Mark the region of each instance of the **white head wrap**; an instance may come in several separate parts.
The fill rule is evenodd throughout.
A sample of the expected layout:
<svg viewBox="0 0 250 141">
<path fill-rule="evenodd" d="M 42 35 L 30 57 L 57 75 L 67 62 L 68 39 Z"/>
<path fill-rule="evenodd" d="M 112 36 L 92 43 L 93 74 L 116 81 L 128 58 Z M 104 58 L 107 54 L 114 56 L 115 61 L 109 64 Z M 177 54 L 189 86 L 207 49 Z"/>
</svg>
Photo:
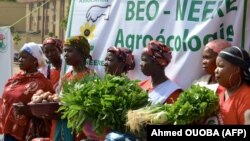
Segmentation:
<svg viewBox="0 0 250 141">
<path fill-rule="evenodd" d="M 22 48 L 21 47 L 20 51 L 25 51 L 37 59 L 38 63 L 38 68 L 42 68 L 47 66 L 44 55 L 40 46 L 37 44 L 33 42 L 28 43 L 24 44 Z"/>
</svg>

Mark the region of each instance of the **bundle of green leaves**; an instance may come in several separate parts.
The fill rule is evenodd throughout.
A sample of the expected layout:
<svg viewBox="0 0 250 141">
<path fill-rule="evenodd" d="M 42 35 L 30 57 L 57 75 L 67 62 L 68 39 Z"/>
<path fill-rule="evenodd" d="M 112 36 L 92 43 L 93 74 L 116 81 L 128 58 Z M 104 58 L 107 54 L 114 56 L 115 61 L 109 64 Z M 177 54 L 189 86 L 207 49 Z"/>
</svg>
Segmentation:
<svg viewBox="0 0 250 141">
<path fill-rule="evenodd" d="M 163 104 L 148 106 L 135 110 L 129 111 L 127 115 L 128 119 L 126 125 L 130 128 L 131 132 L 139 133 L 142 128 L 147 124 L 163 124 L 178 125 L 197 124 L 202 124 L 206 118 L 214 114 L 218 109 L 219 105 L 218 101 L 218 97 L 215 95 L 213 91 L 205 87 L 197 85 L 192 85 L 191 87 L 181 93 L 179 97 L 175 103 L 171 104 Z"/>
<path fill-rule="evenodd" d="M 208 88 L 197 85 L 192 85 L 189 89 L 185 90 L 180 96 L 178 100 L 169 108 L 169 117 L 168 115 L 169 122 L 170 120 L 172 124 L 181 124 L 179 125 L 188 124 L 193 124 L 201 122 L 205 120 L 205 119 L 213 114 L 217 111 L 219 107 L 219 103 L 218 96 L 214 94 L 214 92 Z"/>
<path fill-rule="evenodd" d="M 86 76 L 82 81 L 68 82 L 63 84 L 63 94 L 61 99 L 62 105 L 59 110 L 63 113 L 62 118 L 68 120 L 68 127 L 75 129 L 77 132 L 81 132 L 83 127 L 86 122 L 91 122 L 93 127 L 97 134 L 101 134 L 104 130 L 106 128 L 117 131 L 126 132 L 126 115 L 128 110 L 132 110 L 137 109 L 149 104 L 148 100 L 148 96 L 146 92 L 138 86 L 138 80 L 130 80 L 126 75 L 119 76 L 115 76 L 107 74 L 103 79 L 101 79 L 93 75 L 91 76 Z"/>
</svg>

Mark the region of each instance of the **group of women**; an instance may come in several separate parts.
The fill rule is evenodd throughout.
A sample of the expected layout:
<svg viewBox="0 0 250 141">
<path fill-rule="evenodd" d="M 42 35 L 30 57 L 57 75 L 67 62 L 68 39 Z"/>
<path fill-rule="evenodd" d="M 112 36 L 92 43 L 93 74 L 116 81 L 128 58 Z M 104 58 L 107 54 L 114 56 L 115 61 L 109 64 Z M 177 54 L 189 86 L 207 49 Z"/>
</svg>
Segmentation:
<svg viewBox="0 0 250 141">
<path fill-rule="evenodd" d="M 31 140 L 37 137 L 48 137 L 47 140 L 60 141 L 67 141 L 80 140 L 84 138 L 89 139 L 87 133 L 92 134 L 90 131 L 80 135 L 72 134 L 72 130 L 67 127 L 67 121 L 52 115 L 42 119 L 37 118 L 32 115 L 27 105 L 31 100 L 32 95 L 38 90 L 48 91 L 59 94 L 61 87 L 59 81 L 81 79 L 88 74 L 96 72 L 86 66 L 86 60 L 91 59 L 90 50 L 90 46 L 87 39 L 82 36 L 74 36 L 67 39 L 63 44 L 61 40 L 51 37 L 44 40 L 42 49 L 35 43 L 27 43 L 20 49 L 19 66 L 21 71 L 8 80 L 5 86 L 2 98 L 0 102 L 0 133 L 4 133 L 4 141 Z M 250 59 L 248 53 L 243 49 L 237 46 L 233 46 L 227 41 L 221 39 L 217 39 L 209 42 L 205 47 L 202 56 L 202 67 L 207 74 L 192 83 L 201 85 L 213 90 L 218 95 L 219 99 L 220 112 L 216 116 L 217 123 L 222 124 L 248 124 L 250 112 L 245 112 L 250 110 L 250 86 Z M 183 91 L 180 86 L 168 78 L 165 74 L 165 69 L 171 61 L 172 55 L 171 49 L 167 45 L 155 40 L 151 40 L 147 45 L 142 52 L 140 65 L 142 73 L 150 78 L 137 84 L 143 89 L 148 92 L 149 100 L 152 104 L 165 103 L 173 103 Z M 114 75 L 120 75 L 134 69 L 135 65 L 134 57 L 131 50 L 127 48 L 110 46 L 107 50 L 104 64 L 106 73 Z M 67 65 L 72 66 L 72 70 L 68 71 L 60 80 L 64 59 Z M 119 140 L 109 135 L 105 140 Z M 46 68 L 46 73 L 42 73 L 38 70 Z M 94 137 L 89 140 L 96 140 Z M 43 55 L 48 59 L 45 60 Z"/>
</svg>

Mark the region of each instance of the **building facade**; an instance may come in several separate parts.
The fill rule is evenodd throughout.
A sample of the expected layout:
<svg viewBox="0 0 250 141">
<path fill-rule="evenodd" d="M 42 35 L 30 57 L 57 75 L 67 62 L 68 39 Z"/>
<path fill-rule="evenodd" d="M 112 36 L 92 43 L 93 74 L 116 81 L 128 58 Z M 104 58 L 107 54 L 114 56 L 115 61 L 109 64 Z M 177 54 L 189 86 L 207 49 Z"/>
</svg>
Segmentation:
<svg viewBox="0 0 250 141">
<path fill-rule="evenodd" d="M 65 24 L 68 14 L 70 2 L 70 0 L 16 0 L 20 3 L 25 3 L 26 5 L 26 16 L 27 14 L 26 21 L 26 32 L 31 35 L 28 35 L 27 40 L 38 42 L 42 42 L 45 38 L 49 36 L 53 36 L 57 37 L 61 39 L 64 39 L 65 30 L 66 30 Z"/>
<path fill-rule="evenodd" d="M 58 37 L 62 39 L 64 38 L 64 33 L 65 29 L 62 25 L 63 21 L 66 17 L 67 16 L 68 6 L 65 2 L 65 0 L 51 0 L 47 3 L 44 5 L 42 4 L 46 2 L 45 0 L 41 2 L 33 2 L 27 3 L 26 9 L 26 13 L 30 13 L 35 9 L 38 9 L 28 16 L 26 20 L 26 30 L 30 32 L 36 32 L 41 33 L 42 38 L 53 35 Z"/>
<path fill-rule="evenodd" d="M 17 0 L 17 2 L 12 2 L 0 1 L 0 26 L 9 26 L 13 25 L 12 29 L 13 33 L 16 32 L 20 36 L 20 40 L 14 44 L 14 49 L 17 51 L 22 47 L 25 42 L 31 42 L 42 43 L 45 38 L 51 36 L 55 36 L 60 39 L 64 40 L 65 33 L 66 29 L 66 24 L 71 0 Z M 16 34 L 13 34 L 13 38 L 14 36 Z"/>
<path fill-rule="evenodd" d="M 22 17 L 26 14 L 25 8 L 26 10 L 26 6 L 27 5 L 18 3 L 12 2 L 0 1 L 0 26 L 10 26 L 15 23 Z M 26 22 L 24 19 L 13 26 L 13 30 L 20 32 L 25 32 Z"/>
</svg>

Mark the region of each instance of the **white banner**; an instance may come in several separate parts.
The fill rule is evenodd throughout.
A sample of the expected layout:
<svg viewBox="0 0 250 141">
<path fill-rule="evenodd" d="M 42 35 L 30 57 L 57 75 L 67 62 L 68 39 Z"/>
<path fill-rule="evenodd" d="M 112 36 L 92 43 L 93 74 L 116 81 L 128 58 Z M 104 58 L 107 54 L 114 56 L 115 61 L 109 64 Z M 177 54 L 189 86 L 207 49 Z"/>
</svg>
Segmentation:
<svg viewBox="0 0 250 141">
<path fill-rule="evenodd" d="M 9 27 L 0 27 L 0 72 L 1 70 L 0 77 L 0 98 L 2 95 L 4 86 L 7 81 L 12 75 L 13 51 L 12 38 L 11 34 L 10 29 Z"/>
<path fill-rule="evenodd" d="M 139 64 L 141 52 L 144 46 L 152 39 L 156 39 L 170 46 L 173 51 L 173 57 L 172 61 L 166 70 L 166 75 L 179 84 L 185 89 L 191 84 L 193 80 L 199 78 L 203 73 L 201 66 L 201 53 L 204 49 L 204 45 L 210 40 L 220 38 L 228 40 L 233 44 L 249 50 L 250 38 L 250 23 L 249 19 L 250 11 L 250 3 L 246 0 L 158 0 L 76 0 L 72 1 L 68 20 L 67 37 L 81 34 L 87 37 L 91 45 L 92 49 L 93 61 L 88 63 L 102 75 L 104 74 L 104 69 L 103 65 L 106 54 L 106 49 L 112 45 L 130 48 L 135 56 L 136 60 L 136 68 L 128 74 L 131 79 L 145 79 L 146 77 L 141 73 Z"/>
</svg>

